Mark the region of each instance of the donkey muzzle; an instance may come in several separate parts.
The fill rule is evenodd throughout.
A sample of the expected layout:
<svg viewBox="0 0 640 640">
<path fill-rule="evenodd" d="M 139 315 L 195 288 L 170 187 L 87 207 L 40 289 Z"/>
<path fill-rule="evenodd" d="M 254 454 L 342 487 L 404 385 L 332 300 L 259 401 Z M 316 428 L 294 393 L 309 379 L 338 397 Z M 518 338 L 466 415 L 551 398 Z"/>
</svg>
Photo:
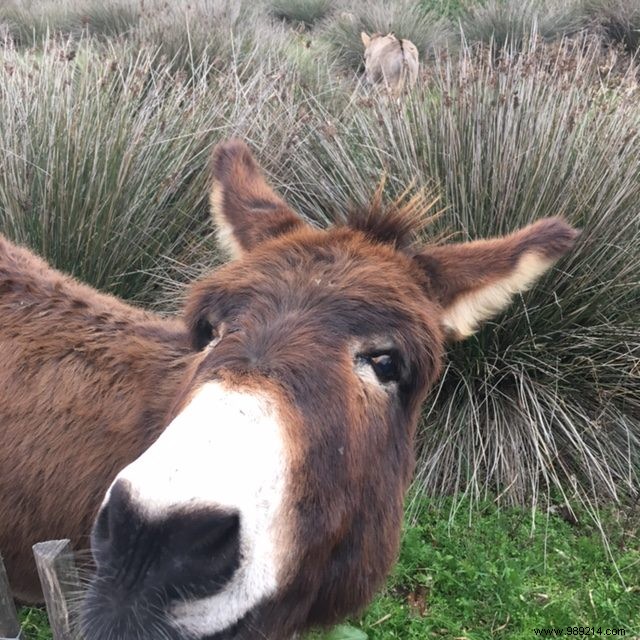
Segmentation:
<svg viewBox="0 0 640 640">
<path fill-rule="evenodd" d="M 219 593 L 231 579 L 240 565 L 240 518 L 237 512 L 200 507 L 193 509 L 183 508 L 159 518 L 151 518 L 137 505 L 127 480 L 118 480 L 114 485 L 96 520 L 92 536 L 92 549 L 96 565 L 96 572 L 84 604 L 84 631 L 89 640 L 108 638 L 147 639 L 150 630 L 159 629 L 169 638 L 184 638 L 172 627 L 168 613 L 172 605 L 184 599 L 203 598 Z"/>
</svg>

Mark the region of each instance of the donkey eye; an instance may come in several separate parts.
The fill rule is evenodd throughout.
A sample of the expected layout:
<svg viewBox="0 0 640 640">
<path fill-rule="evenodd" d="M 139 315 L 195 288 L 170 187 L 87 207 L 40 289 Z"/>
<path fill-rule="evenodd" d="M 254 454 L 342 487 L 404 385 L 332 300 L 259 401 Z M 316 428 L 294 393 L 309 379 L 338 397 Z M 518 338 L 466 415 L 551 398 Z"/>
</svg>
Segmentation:
<svg viewBox="0 0 640 640">
<path fill-rule="evenodd" d="M 385 353 L 371 354 L 365 358 L 372 368 L 378 379 L 382 383 L 395 382 L 400 380 L 401 374 L 400 360 L 398 354 L 393 352 L 383 352 Z"/>
</svg>

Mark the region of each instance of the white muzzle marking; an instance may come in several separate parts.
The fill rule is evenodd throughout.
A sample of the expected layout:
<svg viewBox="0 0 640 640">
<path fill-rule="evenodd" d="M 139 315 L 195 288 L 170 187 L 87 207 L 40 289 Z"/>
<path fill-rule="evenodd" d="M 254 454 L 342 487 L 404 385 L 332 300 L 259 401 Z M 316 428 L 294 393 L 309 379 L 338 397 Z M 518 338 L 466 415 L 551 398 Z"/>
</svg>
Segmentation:
<svg viewBox="0 0 640 640">
<path fill-rule="evenodd" d="M 134 502 L 144 516 L 154 520 L 163 519 L 176 509 L 211 507 L 238 511 L 240 516 L 240 567 L 222 592 L 210 597 L 176 604 L 171 612 L 176 626 L 197 636 L 213 634 L 231 626 L 262 601 L 277 591 L 283 532 L 278 521 L 285 487 L 286 465 L 282 428 L 273 402 L 266 395 L 232 390 L 217 382 L 210 382 L 201 387 L 190 402 L 146 452 L 119 473 L 116 479 L 126 480 L 130 485 Z"/>
</svg>

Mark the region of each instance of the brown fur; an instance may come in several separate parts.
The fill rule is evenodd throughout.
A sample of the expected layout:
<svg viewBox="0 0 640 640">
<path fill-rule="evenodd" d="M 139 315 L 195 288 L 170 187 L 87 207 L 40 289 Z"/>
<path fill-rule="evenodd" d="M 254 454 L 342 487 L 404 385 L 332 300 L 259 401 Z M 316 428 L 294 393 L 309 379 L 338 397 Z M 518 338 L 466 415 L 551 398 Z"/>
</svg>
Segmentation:
<svg viewBox="0 0 640 640">
<path fill-rule="evenodd" d="M 434 298 L 440 302 L 447 317 L 443 322 L 451 337 L 458 339 L 465 338 L 476 330 L 478 323 L 495 315 L 516 292 L 524 291 L 572 245 L 578 234 L 560 218 L 548 218 L 501 239 L 481 240 L 462 244 L 427 247 L 416 253 L 415 259 L 428 279 L 427 289 Z M 473 316 L 467 321 L 458 316 L 469 315 L 468 305 L 474 307 Z"/>
<path fill-rule="evenodd" d="M 249 289 L 261 299 L 254 312 L 260 323 L 236 325 L 235 333 L 213 350 L 205 370 L 229 369 L 241 373 L 251 362 L 252 377 L 278 380 L 289 404 L 298 408 L 303 420 L 290 421 L 290 464 L 294 478 L 288 498 L 305 571 L 303 575 L 291 575 L 292 587 L 285 595 L 286 601 L 269 605 L 302 623 L 330 624 L 361 608 L 381 585 L 397 552 L 404 495 L 413 470 L 413 438 L 420 404 L 429 385 L 439 372 L 443 336 L 436 321 L 437 308 L 426 299 L 418 283 L 405 277 L 415 268 L 410 258 L 381 243 L 370 243 L 361 233 L 342 227 L 327 232 L 304 228 L 274 240 L 248 255 L 242 269 L 232 262 L 222 267 L 215 275 L 194 286 L 186 311 L 187 322 L 192 328 L 203 315 L 215 326 L 227 315 L 241 314 L 239 309 L 226 308 L 225 301 L 245 300 Z M 354 375 L 340 318 L 356 316 L 361 327 L 357 332 L 392 333 L 403 351 L 411 357 L 412 388 L 406 390 L 406 401 L 390 407 L 386 398 L 375 397 Z M 289 315 L 285 323 L 280 321 L 282 296 L 291 289 L 304 299 L 309 311 Z M 347 275 L 329 298 L 323 292 L 323 281 L 333 279 L 338 272 Z M 319 282 L 314 291 L 303 282 L 311 267 Z M 322 376 L 308 375 L 315 362 L 322 367 Z M 370 308 L 382 286 L 387 296 Z M 321 456 L 313 453 L 324 442 L 331 443 L 331 448 L 323 447 Z M 299 310 L 301 301 L 290 300 L 291 307 Z M 326 489 L 320 497 L 316 496 L 318 484 Z M 396 430 L 386 428 L 389 423 L 398 425 Z"/>
<path fill-rule="evenodd" d="M 36 600 L 39 594 L 29 546 L 42 539 L 70 537 L 76 546 L 85 546 L 93 517 L 116 473 L 144 451 L 203 382 L 216 378 L 246 389 L 268 389 L 277 399 L 286 429 L 289 482 L 286 496 L 287 558 L 279 593 L 251 614 L 246 626 L 273 640 L 280 640 L 313 624 L 331 624 L 363 608 L 383 582 L 398 550 L 404 495 L 414 469 L 413 442 L 420 407 L 441 366 L 445 337 L 463 335 L 478 319 L 459 315 L 478 311 L 478 304 L 457 305 L 463 298 L 500 287 L 512 293 L 531 283 L 514 277 L 523 262 L 543 269 L 569 249 L 576 233 L 561 220 L 546 220 L 503 239 L 417 249 L 414 230 L 402 210 L 386 217 L 375 207 L 326 232 L 309 227 L 268 187 L 245 145 L 235 141 L 220 146 L 214 158 L 212 200 L 218 224 L 227 228 L 237 258 L 191 286 L 182 319 L 166 319 L 139 310 L 54 271 L 27 250 L 0 239 L 0 348 L 3 355 L 0 389 L 0 544 L 16 596 Z M 403 376 L 397 387 L 368 383 L 357 371 L 360 354 L 376 348 L 390 341 L 402 357 Z M 213 335 L 221 339 L 214 348 L 205 347 Z"/>
<path fill-rule="evenodd" d="M 0 351 L 3 365 L 0 374 L 0 545 L 16 597 L 31 601 L 40 597 L 30 545 L 43 540 L 70 537 L 75 546 L 86 547 L 93 517 L 104 492 L 116 472 L 146 448 L 165 426 L 166 414 L 185 366 L 187 351 L 186 333 L 181 322 L 150 315 L 101 293 L 51 269 L 38 257 L 0 237 Z"/>
</svg>

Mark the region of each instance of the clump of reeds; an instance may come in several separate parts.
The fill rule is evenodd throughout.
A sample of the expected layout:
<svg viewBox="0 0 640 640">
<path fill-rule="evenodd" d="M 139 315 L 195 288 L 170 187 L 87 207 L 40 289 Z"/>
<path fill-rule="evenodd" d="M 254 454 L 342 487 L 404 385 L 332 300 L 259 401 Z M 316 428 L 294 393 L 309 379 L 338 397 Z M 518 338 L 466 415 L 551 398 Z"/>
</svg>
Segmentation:
<svg viewBox="0 0 640 640">
<path fill-rule="evenodd" d="M 162 63 L 152 51 L 105 51 L 90 41 L 50 41 L 43 50 L 27 53 L 6 49 L 0 71 L 0 136 L 5 150 L 0 175 L 0 226 L 3 233 L 30 246 L 58 267 L 100 288 L 151 304 L 158 296 L 157 288 L 170 271 L 175 276 L 182 265 L 215 258 L 207 205 L 208 175 L 206 168 L 211 147 L 224 136 L 241 135 L 256 146 L 268 148 L 274 158 L 298 128 L 291 96 L 279 92 L 278 81 L 265 60 L 261 72 L 240 66 L 211 82 L 210 66 L 205 61 L 186 72 L 175 72 L 170 61 Z M 166 269 L 168 257 L 174 266 Z"/>
<path fill-rule="evenodd" d="M 312 27 L 318 22 L 327 16 L 332 10 L 335 4 L 335 0 L 272 0 L 271 7 L 271 12 L 276 18 L 285 20 L 295 25 L 302 25 L 308 28 Z"/>
<path fill-rule="evenodd" d="M 506 47 L 514 48 L 523 46 L 533 33 L 549 41 L 578 33 L 587 26 L 580 0 L 488 0 L 487 2 L 471 4 L 461 16 L 460 23 L 462 38 L 469 44 L 483 43 L 492 45 L 498 51 Z"/>
<path fill-rule="evenodd" d="M 0 227 L 3 233 L 29 245 L 59 267 L 98 287 L 167 311 L 177 308 L 183 284 L 218 260 L 207 211 L 207 159 L 213 144 L 234 134 L 246 139 L 283 195 L 310 221 L 327 226 L 354 204 L 365 206 L 383 176 L 389 201 L 411 189 L 437 192 L 441 213 L 431 233 L 463 240 L 501 234 L 545 216 L 564 215 L 584 231 L 578 248 L 531 291 L 474 338 L 451 347 L 443 381 L 428 401 L 421 431 L 417 486 L 428 493 L 468 492 L 476 497 L 489 493 L 517 503 L 534 499 L 547 492 L 564 492 L 589 503 L 640 491 L 640 158 L 640 106 L 637 71 L 626 54 L 579 29 L 570 40 L 548 43 L 528 22 L 500 48 L 494 30 L 485 30 L 472 47 L 426 51 L 442 32 L 432 14 L 407 3 L 338 6 L 320 27 L 300 33 L 274 22 L 267 6 L 218 1 L 213 8 L 196 3 L 181 13 L 170 5 L 157 14 L 148 1 L 133 4 L 136 16 L 112 37 L 52 29 L 32 49 L 7 33 L 0 70 L 0 139 L 4 148 L 0 176 Z M 370 94 L 337 64 L 357 66 L 362 57 L 359 30 L 390 31 L 413 40 L 424 54 L 422 78 L 413 92 L 397 101 Z M 345 23 L 343 48 L 336 25 Z"/>
<path fill-rule="evenodd" d="M 589 20 L 589 27 L 593 30 L 602 34 L 609 42 L 618 44 L 634 55 L 640 48 L 640 0 L 583 0 L 584 11 Z"/>
</svg>

